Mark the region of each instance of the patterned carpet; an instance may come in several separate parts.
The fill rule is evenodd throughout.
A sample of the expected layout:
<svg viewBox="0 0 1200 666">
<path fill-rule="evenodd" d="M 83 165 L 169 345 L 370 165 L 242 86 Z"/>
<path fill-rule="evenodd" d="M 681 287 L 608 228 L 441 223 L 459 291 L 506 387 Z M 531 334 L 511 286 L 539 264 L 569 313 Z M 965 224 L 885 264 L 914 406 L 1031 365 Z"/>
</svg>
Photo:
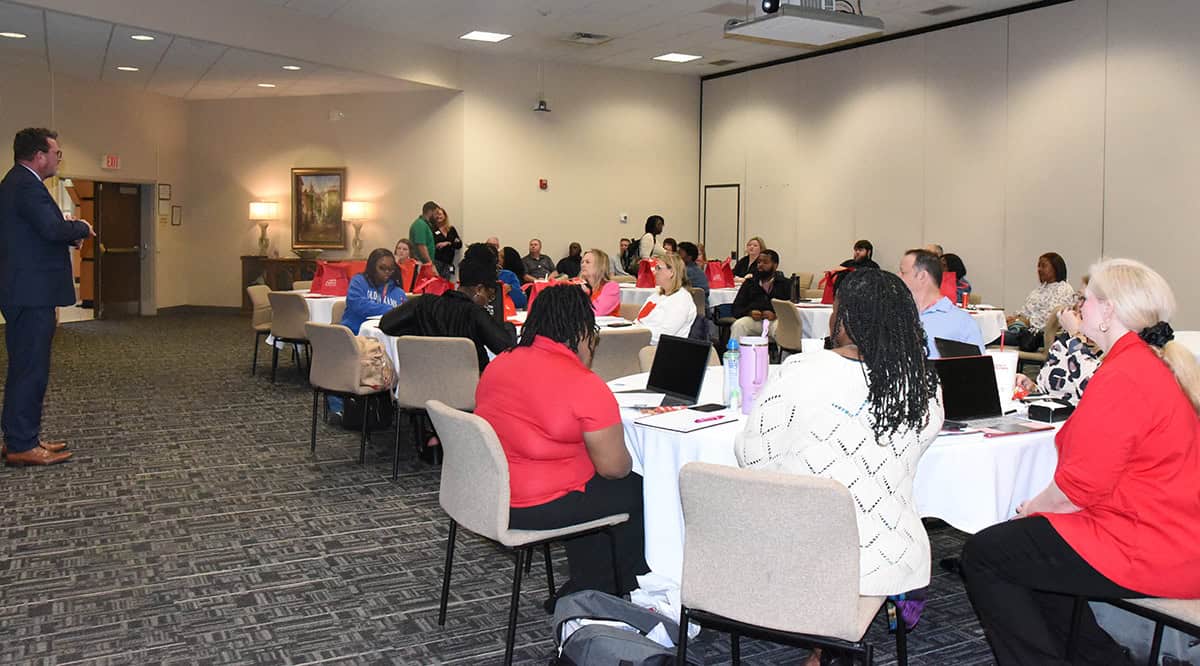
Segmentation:
<svg viewBox="0 0 1200 666">
<path fill-rule="evenodd" d="M 58 329 L 44 434 L 69 439 L 76 458 L 49 469 L 0 468 L 0 484 L 8 500 L 0 536 L 0 663 L 96 664 L 157 663 L 239 664 L 316 663 L 491 664 L 501 660 L 512 560 L 484 540 L 460 532 L 447 625 L 437 627 L 436 612 L 447 524 L 437 504 L 438 472 L 417 460 L 409 445 L 403 449 L 400 482 L 391 483 L 391 432 L 379 432 L 364 467 L 357 464 L 357 434 L 321 425 L 316 458 L 308 454 L 310 394 L 288 362 L 282 365 L 278 384 L 248 374 L 252 337 L 246 317 L 187 311 L 134 320 L 72 323 Z M 908 642 L 911 664 L 985 664 L 992 659 L 958 579 L 936 569 L 925 617 Z M 545 665 L 555 654 L 540 565 L 536 563 L 523 593 L 517 640 L 517 662 Z M 742 641 L 745 664 L 799 664 L 806 652 L 762 642 Z M 944 527 L 931 533 L 935 559 L 957 553 L 964 535 Z M 869 632 L 880 664 L 894 663 L 894 644 L 879 620 Z M 709 664 L 729 663 L 727 637 L 702 635 Z M 566 580 L 564 551 L 555 547 L 557 579 Z"/>
</svg>

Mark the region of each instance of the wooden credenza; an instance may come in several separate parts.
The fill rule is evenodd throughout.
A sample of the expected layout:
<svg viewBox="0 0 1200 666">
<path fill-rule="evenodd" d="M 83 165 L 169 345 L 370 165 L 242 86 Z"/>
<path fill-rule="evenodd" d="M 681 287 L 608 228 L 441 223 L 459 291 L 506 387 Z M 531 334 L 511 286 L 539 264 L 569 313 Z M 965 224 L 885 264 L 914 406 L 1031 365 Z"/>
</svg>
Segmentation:
<svg viewBox="0 0 1200 666">
<path fill-rule="evenodd" d="M 292 288 L 292 283 L 298 281 L 312 280 L 316 269 L 316 260 L 295 258 L 276 258 L 261 256 L 242 256 L 242 310 L 249 313 L 252 309 L 248 294 L 244 291 L 246 287 L 255 284 L 265 284 L 273 290 L 288 290 Z"/>
</svg>

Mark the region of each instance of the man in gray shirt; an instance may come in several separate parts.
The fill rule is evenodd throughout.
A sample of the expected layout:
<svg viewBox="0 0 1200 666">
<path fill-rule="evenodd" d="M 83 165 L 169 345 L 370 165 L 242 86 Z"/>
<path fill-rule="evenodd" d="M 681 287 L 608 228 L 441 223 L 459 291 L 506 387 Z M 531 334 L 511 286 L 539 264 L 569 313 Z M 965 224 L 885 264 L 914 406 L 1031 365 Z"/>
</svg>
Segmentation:
<svg viewBox="0 0 1200 666">
<path fill-rule="evenodd" d="M 541 254 L 542 245 L 540 239 L 534 238 L 529 241 L 529 254 L 522 258 L 526 274 L 524 279 L 525 283 L 541 279 L 553 279 L 557 277 L 553 260 L 546 256 Z"/>
</svg>

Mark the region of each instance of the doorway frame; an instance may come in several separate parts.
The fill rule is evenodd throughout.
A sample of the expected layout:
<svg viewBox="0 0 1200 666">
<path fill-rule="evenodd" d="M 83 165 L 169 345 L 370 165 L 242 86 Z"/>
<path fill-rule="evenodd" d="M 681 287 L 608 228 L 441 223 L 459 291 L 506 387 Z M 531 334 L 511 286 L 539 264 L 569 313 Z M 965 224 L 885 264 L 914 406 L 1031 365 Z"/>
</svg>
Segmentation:
<svg viewBox="0 0 1200 666">
<path fill-rule="evenodd" d="M 703 186 L 701 218 L 701 242 L 705 243 L 706 255 L 707 253 L 707 240 L 708 222 L 707 218 L 708 198 L 709 189 L 720 189 L 735 188 L 736 194 L 735 249 L 740 248 L 742 243 L 741 232 L 741 215 L 742 211 L 741 192 L 741 187 L 740 183 L 721 183 L 717 184 L 707 184 Z"/>
</svg>

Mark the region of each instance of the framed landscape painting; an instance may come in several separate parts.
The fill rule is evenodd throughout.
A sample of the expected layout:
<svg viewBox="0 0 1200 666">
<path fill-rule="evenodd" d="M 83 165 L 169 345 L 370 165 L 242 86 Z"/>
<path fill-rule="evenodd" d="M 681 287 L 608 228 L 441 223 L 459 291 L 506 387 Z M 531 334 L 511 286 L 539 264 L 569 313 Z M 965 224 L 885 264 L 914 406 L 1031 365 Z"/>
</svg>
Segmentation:
<svg viewBox="0 0 1200 666">
<path fill-rule="evenodd" d="M 292 246 L 296 249 L 344 249 L 346 245 L 346 233 L 342 218 L 342 211 L 346 182 L 346 168 L 296 168 L 291 170 L 292 190 Z"/>
</svg>

